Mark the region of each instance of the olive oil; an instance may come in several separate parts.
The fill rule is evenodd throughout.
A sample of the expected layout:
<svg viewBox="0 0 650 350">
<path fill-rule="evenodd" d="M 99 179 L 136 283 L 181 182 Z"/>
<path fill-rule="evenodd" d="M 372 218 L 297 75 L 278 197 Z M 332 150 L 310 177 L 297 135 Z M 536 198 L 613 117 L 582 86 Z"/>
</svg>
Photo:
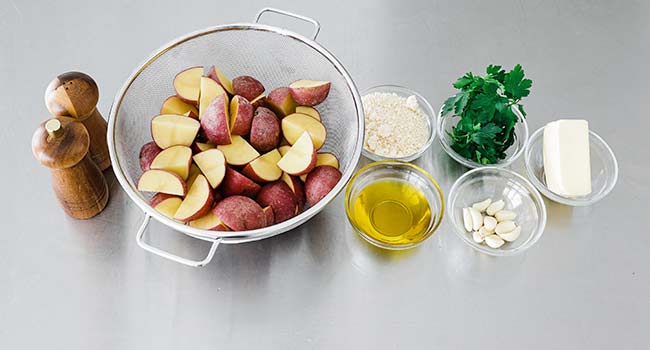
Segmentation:
<svg viewBox="0 0 650 350">
<path fill-rule="evenodd" d="M 356 225 L 368 235 L 378 241 L 390 245 L 415 244 L 427 238 L 427 230 L 431 221 L 431 210 L 426 196 L 417 188 L 408 182 L 396 180 L 382 180 L 368 185 L 360 191 L 354 203 L 353 210 L 353 215 Z"/>
</svg>

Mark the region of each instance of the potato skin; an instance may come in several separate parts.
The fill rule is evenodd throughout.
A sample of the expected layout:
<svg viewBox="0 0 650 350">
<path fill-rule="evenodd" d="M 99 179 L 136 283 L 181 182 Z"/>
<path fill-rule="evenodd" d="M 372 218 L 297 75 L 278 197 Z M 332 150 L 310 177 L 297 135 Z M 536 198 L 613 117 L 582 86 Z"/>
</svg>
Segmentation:
<svg viewBox="0 0 650 350">
<path fill-rule="evenodd" d="M 319 104 L 324 101 L 327 97 L 329 93 L 330 89 L 330 82 L 328 82 L 324 85 L 313 87 L 299 87 L 297 88 L 290 85 L 289 88 L 292 96 L 297 104 L 304 106 L 308 106 L 312 107 Z"/>
<path fill-rule="evenodd" d="M 265 89 L 263 85 L 256 79 L 250 76 L 240 76 L 233 79 L 232 82 L 234 94 L 242 96 L 249 101 L 251 101 L 257 97 L 264 93 Z"/>
<path fill-rule="evenodd" d="M 173 217 L 176 219 L 184 222 L 188 222 L 199 218 L 207 214 L 212 209 L 214 201 L 213 200 L 213 193 L 211 187 L 208 192 L 208 197 L 207 197 L 205 202 L 199 210 L 193 214 L 189 216 L 185 217 Z M 207 184 L 207 179 L 206 182 Z M 209 183 L 208 186 L 209 188 Z"/>
<path fill-rule="evenodd" d="M 265 100 L 266 103 L 278 116 L 283 117 L 290 114 L 295 113 L 296 103 L 292 96 L 289 87 L 280 87 L 275 89 L 269 93 Z"/>
<path fill-rule="evenodd" d="M 182 198 L 178 196 L 164 193 L 156 193 L 149 201 L 149 205 L 154 208 L 159 204 L 168 199 L 173 198 Z"/>
<path fill-rule="evenodd" d="M 297 201 L 293 192 L 286 183 L 280 180 L 262 186 L 262 188 L 255 199 L 262 207 L 271 206 L 273 210 L 275 221 L 275 223 L 279 223 L 291 218 L 297 214 Z"/>
<path fill-rule="evenodd" d="M 270 110 L 264 107 L 260 107 L 256 109 L 251 125 L 250 134 L 250 143 L 257 151 L 264 153 L 276 148 L 280 140 L 280 126 L 277 116 Z"/>
<path fill-rule="evenodd" d="M 210 142 L 216 145 L 226 145 L 231 143 L 231 136 L 229 128 L 228 112 L 229 105 L 223 100 L 228 97 L 224 94 L 216 97 L 208 106 L 204 112 L 201 119 L 201 128 Z"/>
<path fill-rule="evenodd" d="M 265 226 L 271 226 L 275 224 L 274 214 L 272 208 L 273 207 L 268 206 L 263 208 L 263 212 L 265 216 Z"/>
<path fill-rule="evenodd" d="M 257 195 L 261 188 L 259 185 L 245 176 L 229 167 L 227 167 L 225 176 L 219 187 L 221 194 L 225 197 L 236 195 L 240 195 L 253 198 Z"/>
<path fill-rule="evenodd" d="M 304 209 L 306 202 L 305 190 L 302 181 L 300 181 L 298 177 L 293 176 L 289 175 L 292 182 L 293 190 L 295 196 L 297 201 L 298 208 L 298 212 L 302 212 Z"/>
<path fill-rule="evenodd" d="M 227 197 L 222 200 L 214 207 L 213 212 L 217 217 L 231 229 L 236 231 L 251 230 L 264 227 L 266 223 L 266 218 L 261 207 L 256 202 L 249 198 L 244 196 L 235 195 Z"/>
<path fill-rule="evenodd" d="M 248 135 L 250 131 L 253 117 L 253 107 L 249 101 L 245 97 L 237 95 L 233 97 L 231 103 L 230 116 L 234 122 L 231 129 L 231 135 Z M 238 104 L 237 105 L 237 109 L 233 109 L 234 103 Z"/>
<path fill-rule="evenodd" d="M 336 185 L 342 176 L 341 172 L 337 169 L 329 165 L 317 166 L 313 171 L 309 173 L 305 182 L 305 191 L 307 203 L 311 206 L 313 206 L 329 193 Z"/>
<path fill-rule="evenodd" d="M 143 145 L 140 150 L 139 155 L 139 161 L 141 170 L 144 171 L 150 170 L 150 166 L 154 159 L 162 150 L 153 140 Z"/>
</svg>

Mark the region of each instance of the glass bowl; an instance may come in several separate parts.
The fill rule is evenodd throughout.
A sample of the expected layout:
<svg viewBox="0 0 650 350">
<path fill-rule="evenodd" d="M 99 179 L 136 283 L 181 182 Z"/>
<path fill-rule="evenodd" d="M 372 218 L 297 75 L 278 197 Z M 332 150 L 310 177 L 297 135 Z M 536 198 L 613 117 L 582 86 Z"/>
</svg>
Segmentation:
<svg viewBox="0 0 650 350">
<path fill-rule="evenodd" d="M 512 109 L 519 121 L 515 125 L 514 129 L 515 135 L 515 142 L 506 150 L 506 158 L 501 160 L 497 163 L 493 164 L 481 164 L 469 159 L 465 158 L 451 148 L 452 141 L 448 134 L 461 118 L 450 114 L 443 117 L 441 108 L 438 115 L 437 132 L 441 146 L 449 156 L 461 164 L 469 168 L 492 167 L 506 167 L 513 163 L 523 152 L 527 143 L 529 135 L 529 130 L 526 120 L 517 108 L 513 107 Z"/>
<path fill-rule="evenodd" d="M 382 93 L 394 93 L 401 97 L 406 98 L 410 96 L 415 96 L 419 106 L 424 115 L 426 116 L 428 132 L 428 138 L 424 145 L 415 153 L 409 156 L 394 158 L 383 156 L 372 152 L 363 147 L 362 150 L 362 155 L 374 161 L 389 160 L 398 160 L 408 162 L 412 161 L 418 158 L 430 147 L 436 136 L 435 128 L 436 122 L 436 115 L 435 111 L 428 101 L 420 94 L 414 91 L 404 87 L 396 85 L 380 85 L 369 88 L 362 92 L 362 97 L 368 94 L 377 92 Z M 364 147 L 365 145 L 365 136 L 364 138 Z"/>
<path fill-rule="evenodd" d="M 423 169 L 410 163 L 393 160 L 387 160 L 370 163 L 358 170 L 347 185 L 345 197 L 345 205 L 347 217 L 355 230 L 362 238 L 374 245 L 386 249 L 399 250 L 412 248 L 420 244 L 432 235 L 440 225 L 444 214 L 444 200 L 442 192 L 435 179 Z M 387 235 L 385 241 L 373 237 L 364 229 L 359 221 L 355 207 L 355 203 L 362 190 L 372 184 L 386 180 L 407 183 L 413 186 L 425 196 L 431 214 L 425 230 L 411 241 L 406 243 L 398 242 L 391 242 Z M 380 230 L 372 223 L 373 227 L 378 231 Z M 390 199 L 383 202 L 388 202 Z"/>
<path fill-rule="evenodd" d="M 543 134 L 544 126 L 535 132 L 531 137 L 526 149 L 525 156 L 525 164 L 528 175 L 534 186 L 546 197 L 556 202 L 571 206 L 587 206 L 593 204 L 602 199 L 613 189 L 617 181 L 618 175 L 618 168 L 617 161 L 613 152 L 607 143 L 599 136 L 591 130 L 589 132 L 591 175 L 592 191 L 589 195 L 576 197 L 566 197 L 556 194 L 548 189 L 545 181 L 543 157 Z"/>
<path fill-rule="evenodd" d="M 483 253 L 495 256 L 511 256 L 527 250 L 537 242 L 543 233 L 547 217 L 546 207 L 541 195 L 535 188 L 532 183 L 520 175 L 510 170 L 496 167 L 484 167 L 468 171 L 455 181 L 450 191 L 448 201 L 449 208 L 448 215 L 456 233 L 462 240 L 473 248 Z M 501 199 L 506 203 L 503 209 L 513 211 L 518 215 L 514 221 L 522 228 L 519 238 L 513 242 L 507 242 L 502 247 L 495 249 L 484 244 L 474 242 L 471 233 L 464 229 L 462 209 L 489 198 L 495 201 Z"/>
</svg>

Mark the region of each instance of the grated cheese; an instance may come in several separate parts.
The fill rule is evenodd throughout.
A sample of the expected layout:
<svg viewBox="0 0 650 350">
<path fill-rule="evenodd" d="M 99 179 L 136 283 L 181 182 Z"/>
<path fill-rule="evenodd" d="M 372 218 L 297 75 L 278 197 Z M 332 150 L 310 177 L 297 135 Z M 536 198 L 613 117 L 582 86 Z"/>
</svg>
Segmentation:
<svg viewBox="0 0 650 350">
<path fill-rule="evenodd" d="M 429 127 L 426 120 L 427 116 L 421 110 L 415 96 L 405 98 L 393 93 L 385 93 L 375 92 L 361 97 L 365 113 L 365 128 L 364 148 L 371 152 L 384 157 L 399 158 L 409 156 L 419 151 L 425 144 L 429 137 Z"/>
</svg>

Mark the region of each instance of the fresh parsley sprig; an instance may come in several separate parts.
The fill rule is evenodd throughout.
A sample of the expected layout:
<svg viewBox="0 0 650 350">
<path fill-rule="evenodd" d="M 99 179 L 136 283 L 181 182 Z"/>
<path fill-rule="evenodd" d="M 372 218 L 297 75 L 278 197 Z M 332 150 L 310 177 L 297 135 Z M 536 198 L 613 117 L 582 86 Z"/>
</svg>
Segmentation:
<svg viewBox="0 0 650 350">
<path fill-rule="evenodd" d="M 506 157 L 506 151 L 515 141 L 514 127 L 518 120 L 517 115 L 511 110 L 515 105 L 524 117 L 527 116 L 520 102 L 522 98 L 529 95 L 532 81 L 524 78 L 524 71 L 518 63 L 511 71 L 507 72 L 500 66 L 492 65 L 487 66 L 485 77 L 477 76 L 470 72 L 459 78 L 452 86 L 460 90 L 457 94 L 448 98 L 443 105 L 442 114 L 444 116 L 452 112 L 461 118 L 454 128 L 448 134 L 452 140 L 451 146 L 457 153 L 466 158 L 482 164 L 493 164 Z"/>
</svg>

